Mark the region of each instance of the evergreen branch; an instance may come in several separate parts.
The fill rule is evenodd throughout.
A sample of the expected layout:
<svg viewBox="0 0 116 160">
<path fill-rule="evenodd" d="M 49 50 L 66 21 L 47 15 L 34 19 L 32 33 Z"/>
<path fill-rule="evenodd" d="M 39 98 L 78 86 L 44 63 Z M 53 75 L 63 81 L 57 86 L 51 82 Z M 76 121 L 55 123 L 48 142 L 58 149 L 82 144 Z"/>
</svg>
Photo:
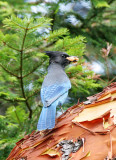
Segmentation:
<svg viewBox="0 0 116 160">
<path fill-rule="evenodd" d="M 44 50 L 47 46 L 46 44 L 44 47 L 38 48 L 37 47 L 30 49 L 24 52 L 27 54 L 35 51 L 37 51 L 44 52 L 46 50 Z M 24 59 L 28 57 L 29 56 L 22 58 Z"/>
<path fill-rule="evenodd" d="M 21 75 L 20 82 L 21 87 L 23 98 L 25 99 L 25 103 L 30 113 L 29 112 L 29 117 L 31 120 L 32 116 L 32 110 L 27 100 L 24 89 L 23 76 L 23 53 L 24 45 L 27 33 L 28 29 L 27 28 L 28 28 L 29 24 L 28 22 L 27 26 L 26 30 L 25 28 L 25 33 L 23 39 L 22 45 L 20 53 L 21 53 L 20 58 L 20 77 Z"/>
<path fill-rule="evenodd" d="M 38 43 L 39 42 L 40 42 L 45 39 L 41 39 L 43 40 L 37 40 L 36 43 L 32 43 L 32 44 L 24 48 L 24 50 L 25 50 Z"/>
<path fill-rule="evenodd" d="M 20 25 L 12 20 L 11 20 L 14 24 L 25 30 L 26 30 L 28 29 Z"/>
<path fill-rule="evenodd" d="M 53 42 L 46 44 L 44 48 L 47 48 L 52 46 L 53 45 L 58 41 L 56 40 L 53 41 Z"/>
<path fill-rule="evenodd" d="M 106 7 L 98 8 L 94 8 L 94 6 L 91 10 L 91 13 L 93 14 L 91 14 L 86 18 L 85 19 L 78 14 L 74 12 L 70 12 L 69 11 L 69 16 L 70 14 L 71 13 L 78 19 L 83 23 L 79 26 L 81 27 L 76 27 L 70 24 L 69 24 L 66 26 L 70 29 L 69 30 L 73 29 L 72 30 L 74 33 L 74 30 L 85 28 L 89 27 L 87 28 L 91 29 L 90 24 L 91 21 L 100 14 L 103 13 L 105 12 L 103 11 L 107 8 Z M 111 0 L 107 3 L 110 5 L 116 0 Z"/>
<path fill-rule="evenodd" d="M 34 93 L 27 97 L 27 100 L 32 97 L 36 95 L 37 94 L 39 94 L 37 93 L 41 90 L 39 89 L 34 92 Z"/>
<path fill-rule="evenodd" d="M 40 24 L 29 28 L 25 28 L 28 30 L 30 30 L 41 26 L 43 23 Z"/>
<path fill-rule="evenodd" d="M 18 78 L 19 79 L 21 78 L 17 75 L 8 70 L 1 64 L 0 65 L 4 71 L 5 71 L 9 74 L 13 76 Z"/>
<path fill-rule="evenodd" d="M 18 114 L 17 114 L 16 109 L 15 110 L 14 113 L 15 113 L 17 120 L 19 124 L 21 129 L 22 127 Z M 16 107 L 15 107 L 16 108 Z"/>
<path fill-rule="evenodd" d="M 8 47 L 12 49 L 20 52 L 20 50 L 11 46 L 5 42 L 3 42 L 4 44 L 8 46 Z"/>
<path fill-rule="evenodd" d="M 6 101 L 13 102 L 24 102 L 26 100 L 16 99 L 18 98 L 11 99 L 4 97 L 0 96 L 0 99 L 2 99 Z"/>
<path fill-rule="evenodd" d="M 38 43 L 42 41 L 46 41 L 48 39 L 44 37 L 42 37 L 42 38 L 38 40 L 30 45 L 24 48 L 24 50 L 25 50 Z M 28 52 L 32 51 L 34 50 L 32 49 Z M 25 52 L 27 53 L 28 51 Z"/>
<path fill-rule="evenodd" d="M 41 64 L 38 65 L 31 70 L 33 71 L 31 71 L 22 77 L 25 78 L 26 77 L 35 71 L 40 65 Z"/>
<path fill-rule="evenodd" d="M 88 25 L 89 23 L 88 22 L 92 20 L 94 18 L 98 16 L 100 14 L 105 12 L 103 11 L 107 8 L 106 7 L 100 8 L 96 8 L 92 7 L 94 8 L 90 11 L 94 14 L 91 15 L 85 19 L 84 18 L 83 24 L 79 27 L 81 28 L 90 27 Z M 109 5 L 115 1 L 116 0 L 110 0 L 108 3 Z"/>
<path fill-rule="evenodd" d="M 38 67 L 42 65 L 44 61 L 43 61 L 40 63 L 31 70 L 33 71 L 31 71 L 22 77 L 25 78 L 26 77 L 35 71 Z"/>
</svg>

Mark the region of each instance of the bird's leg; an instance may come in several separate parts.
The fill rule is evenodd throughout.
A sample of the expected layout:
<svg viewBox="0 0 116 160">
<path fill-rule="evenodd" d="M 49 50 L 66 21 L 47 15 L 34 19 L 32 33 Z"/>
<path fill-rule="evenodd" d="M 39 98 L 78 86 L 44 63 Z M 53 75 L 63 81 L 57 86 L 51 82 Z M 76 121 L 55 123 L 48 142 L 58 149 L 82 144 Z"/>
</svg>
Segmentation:
<svg viewBox="0 0 116 160">
<path fill-rule="evenodd" d="M 62 112 L 62 115 L 64 113 L 63 109 L 61 105 L 61 103 L 59 106 Z"/>
</svg>

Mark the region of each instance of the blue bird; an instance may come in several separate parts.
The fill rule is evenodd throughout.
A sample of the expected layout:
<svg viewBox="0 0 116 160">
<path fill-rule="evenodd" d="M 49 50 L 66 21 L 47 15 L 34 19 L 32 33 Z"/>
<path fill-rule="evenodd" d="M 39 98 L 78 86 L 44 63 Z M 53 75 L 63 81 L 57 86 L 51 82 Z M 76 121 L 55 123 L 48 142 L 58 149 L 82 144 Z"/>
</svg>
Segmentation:
<svg viewBox="0 0 116 160">
<path fill-rule="evenodd" d="M 65 101 L 68 95 L 68 91 L 71 87 L 71 84 L 69 79 L 64 70 L 65 66 L 67 66 L 70 62 L 71 61 L 75 61 L 78 59 L 71 58 L 67 53 L 55 51 L 46 51 L 45 53 L 49 56 L 50 60 L 49 61 L 48 73 L 45 78 L 42 85 L 41 90 L 41 100 L 43 104 L 43 107 L 40 116 L 37 126 L 37 129 L 40 131 L 54 128 L 55 124 L 56 108 L 57 106 L 61 106 Z"/>
</svg>

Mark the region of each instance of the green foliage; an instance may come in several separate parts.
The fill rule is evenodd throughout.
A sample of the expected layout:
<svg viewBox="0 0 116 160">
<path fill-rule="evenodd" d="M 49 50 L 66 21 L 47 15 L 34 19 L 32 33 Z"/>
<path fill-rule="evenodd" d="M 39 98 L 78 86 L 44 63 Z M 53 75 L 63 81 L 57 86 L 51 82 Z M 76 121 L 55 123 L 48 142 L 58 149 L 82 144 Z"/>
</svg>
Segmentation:
<svg viewBox="0 0 116 160">
<path fill-rule="evenodd" d="M 47 39 L 49 42 L 53 42 L 59 40 L 57 39 L 62 38 L 70 33 L 68 31 L 66 28 L 62 28 L 58 30 L 53 31 L 55 32 L 50 32 L 50 34 Z"/>
<path fill-rule="evenodd" d="M 58 51 L 61 50 L 65 51 L 70 55 L 72 55 L 77 56 L 77 55 L 81 57 L 84 53 L 85 49 L 85 45 L 84 41 L 85 43 L 85 38 L 81 36 L 75 37 L 76 38 L 72 38 L 68 36 L 66 37 L 62 38 L 64 39 L 59 39 L 56 43 L 53 49 Z"/>
<path fill-rule="evenodd" d="M 0 148 L 6 150 L 8 155 L 9 150 L 13 147 L 15 142 L 26 132 L 30 132 L 34 129 L 36 129 L 37 120 L 38 120 L 41 109 L 41 102 L 38 96 L 44 76 L 46 73 L 46 68 L 48 65 L 48 61 L 45 61 L 49 58 L 43 53 L 46 50 L 51 50 L 62 51 L 66 52 L 70 55 L 78 56 L 80 60 L 76 66 L 71 65 L 66 71 L 68 73 L 72 83 L 72 89 L 71 91 L 76 97 L 78 92 L 83 92 L 89 95 L 89 87 L 94 88 L 100 86 L 93 80 L 87 77 L 94 74 L 90 70 L 89 72 L 87 68 L 82 66 L 82 64 L 84 61 L 83 55 L 85 51 L 85 37 L 79 36 L 71 39 L 69 32 L 66 28 L 59 29 L 52 32 L 51 31 L 47 34 L 44 29 L 50 30 L 51 20 L 52 19 L 46 18 L 38 18 L 36 21 L 32 18 L 26 18 L 22 19 L 13 15 L 11 18 L 7 18 L 3 21 L 5 29 L 5 33 L 0 32 L 1 45 L 0 56 L 1 57 L 0 62 L 1 69 L 0 82 L 2 84 L 0 88 L 0 97 L 2 101 L 6 101 L 8 106 L 5 116 L 1 116 L 1 137 L 0 144 L 4 147 Z M 38 37 L 37 29 L 41 29 L 42 33 L 40 32 Z M 3 153 L 1 157 L 5 154 Z"/>
<path fill-rule="evenodd" d="M 82 65 L 83 64 L 79 64 L 81 65 L 73 66 L 67 69 L 67 72 L 71 80 L 73 87 L 72 86 L 72 91 L 73 95 L 77 96 L 77 93 L 81 94 L 85 93 L 85 95 L 89 94 L 91 93 L 91 89 L 100 87 L 100 84 L 95 83 L 95 80 L 93 80 L 93 72 L 89 70 L 88 71 L 86 67 L 85 69 Z M 83 96 L 83 98 L 85 97 L 87 96 Z"/>
<path fill-rule="evenodd" d="M 0 18 L 1 22 L 0 41 L 0 102 L 1 104 L 0 109 L 6 108 L 4 116 L 0 116 L 0 157 L 2 160 L 6 159 L 11 150 L 17 141 L 33 130 L 36 130 L 37 121 L 38 121 L 42 106 L 40 98 L 40 91 L 43 80 L 47 72 L 48 58 L 43 51 L 49 50 L 66 52 L 70 55 L 78 56 L 79 60 L 78 64 L 72 64 L 65 69 L 70 78 L 72 85 L 69 95 L 71 99 L 71 104 L 66 104 L 65 109 L 76 102 L 79 97 L 81 101 L 90 94 L 94 94 L 97 88 L 100 88 L 100 84 L 98 84 L 94 78 L 94 73 L 90 69 L 85 66 L 86 59 L 84 57 L 90 60 L 90 58 L 95 56 L 92 50 L 92 54 L 86 52 L 86 43 L 101 47 L 106 46 L 106 40 L 116 45 L 116 39 L 114 35 L 115 31 L 115 14 L 108 14 L 113 11 L 115 13 L 115 5 L 111 5 L 110 1 L 102 0 L 91 0 L 92 5 L 86 16 L 84 18 L 75 11 L 63 12 L 60 9 L 61 3 L 67 4 L 70 2 L 74 3 L 78 1 L 67 0 L 62 0 L 57 3 L 50 2 L 50 3 L 45 2 L 45 7 L 48 7 L 48 12 L 42 18 L 42 13 L 38 12 L 36 13 L 32 13 L 31 9 L 31 3 L 26 3 L 22 0 L 14 0 L 6 1 L 0 1 Z M 67 21 L 67 19 L 70 15 L 74 15 L 79 22 L 77 25 L 73 24 Z M 41 6 L 41 1 L 37 1 L 34 5 Z M 112 56 L 112 61 L 114 60 L 114 56 Z M 105 22 L 110 19 L 109 23 Z"/>
<path fill-rule="evenodd" d="M 24 124 L 24 121 L 28 118 L 27 114 L 26 114 L 24 109 L 19 106 L 16 107 L 12 106 L 8 108 L 6 112 L 6 115 L 7 117 L 10 122 L 15 123 L 21 125 L 23 122 Z"/>
<path fill-rule="evenodd" d="M 13 15 L 10 19 L 8 18 L 7 18 L 3 21 L 4 25 L 4 27 L 12 29 L 18 32 L 22 32 L 22 30 L 27 30 L 25 29 L 30 30 L 32 31 L 30 32 L 35 32 L 33 31 L 37 30 L 37 28 L 46 27 L 51 24 L 50 23 L 51 19 L 46 18 L 42 17 L 43 18 L 39 18 L 35 21 L 33 18 L 29 18 L 25 17 L 26 18 L 22 19 Z"/>
<path fill-rule="evenodd" d="M 0 158 L 3 160 L 4 160 L 8 157 L 7 156 L 10 152 L 12 148 L 15 144 L 16 140 L 17 140 L 23 136 L 21 135 L 20 137 L 18 134 L 19 128 L 18 130 L 18 125 L 16 124 L 11 123 L 5 116 L 1 116 L 0 114 Z"/>
<path fill-rule="evenodd" d="M 6 2 L 0 1 L 0 19 L 4 19 L 3 18 L 8 16 L 12 14 L 13 12 L 13 10 L 11 6 Z"/>
<path fill-rule="evenodd" d="M 106 7 L 110 7 L 110 6 L 106 0 L 92 0 L 92 2 L 96 9 L 97 8 Z"/>
</svg>

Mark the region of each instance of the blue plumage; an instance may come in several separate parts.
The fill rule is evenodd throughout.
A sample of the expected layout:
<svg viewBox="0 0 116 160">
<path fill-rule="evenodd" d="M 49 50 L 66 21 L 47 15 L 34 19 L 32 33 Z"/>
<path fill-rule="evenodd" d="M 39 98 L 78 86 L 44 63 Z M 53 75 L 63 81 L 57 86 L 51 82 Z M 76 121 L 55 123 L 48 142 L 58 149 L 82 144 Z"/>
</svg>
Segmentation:
<svg viewBox="0 0 116 160">
<path fill-rule="evenodd" d="M 55 125 L 55 118 L 56 110 L 56 106 L 55 102 L 51 104 L 51 105 L 47 107 L 43 107 L 40 117 L 38 122 L 37 129 L 41 131 L 42 130 L 48 129 L 52 129 Z"/>
<path fill-rule="evenodd" d="M 65 58 L 69 56 L 65 53 L 61 52 L 55 53 L 57 52 L 48 52 L 47 54 L 49 55 L 50 59 L 50 64 L 48 68 L 48 73 L 46 76 L 42 85 L 41 92 L 41 98 L 43 105 L 42 111 L 40 115 L 39 122 L 38 120 L 37 128 L 39 131 L 47 129 L 51 129 L 54 128 L 55 124 L 56 108 L 58 105 L 62 105 L 65 101 L 68 95 L 68 91 L 71 87 L 71 83 L 64 70 L 64 68 L 68 63 L 69 65 L 69 60 L 68 60 Z"/>
<path fill-rule="evenodd" d="M 56 111 L 56 107 L 59 105 L 62 105 L 65 101 L 68 95 L 68 92 L 66 92 L 61 96 L 60 97 L 60 98 L 55 101 L 50 105 L 47 107 L 43 107 L 42 110 L 40 117 L 38 122 L 37 129 L 41 131 L 41 130 L 50 129 L 54 128 L 55 124 Z"/>
</svg>

